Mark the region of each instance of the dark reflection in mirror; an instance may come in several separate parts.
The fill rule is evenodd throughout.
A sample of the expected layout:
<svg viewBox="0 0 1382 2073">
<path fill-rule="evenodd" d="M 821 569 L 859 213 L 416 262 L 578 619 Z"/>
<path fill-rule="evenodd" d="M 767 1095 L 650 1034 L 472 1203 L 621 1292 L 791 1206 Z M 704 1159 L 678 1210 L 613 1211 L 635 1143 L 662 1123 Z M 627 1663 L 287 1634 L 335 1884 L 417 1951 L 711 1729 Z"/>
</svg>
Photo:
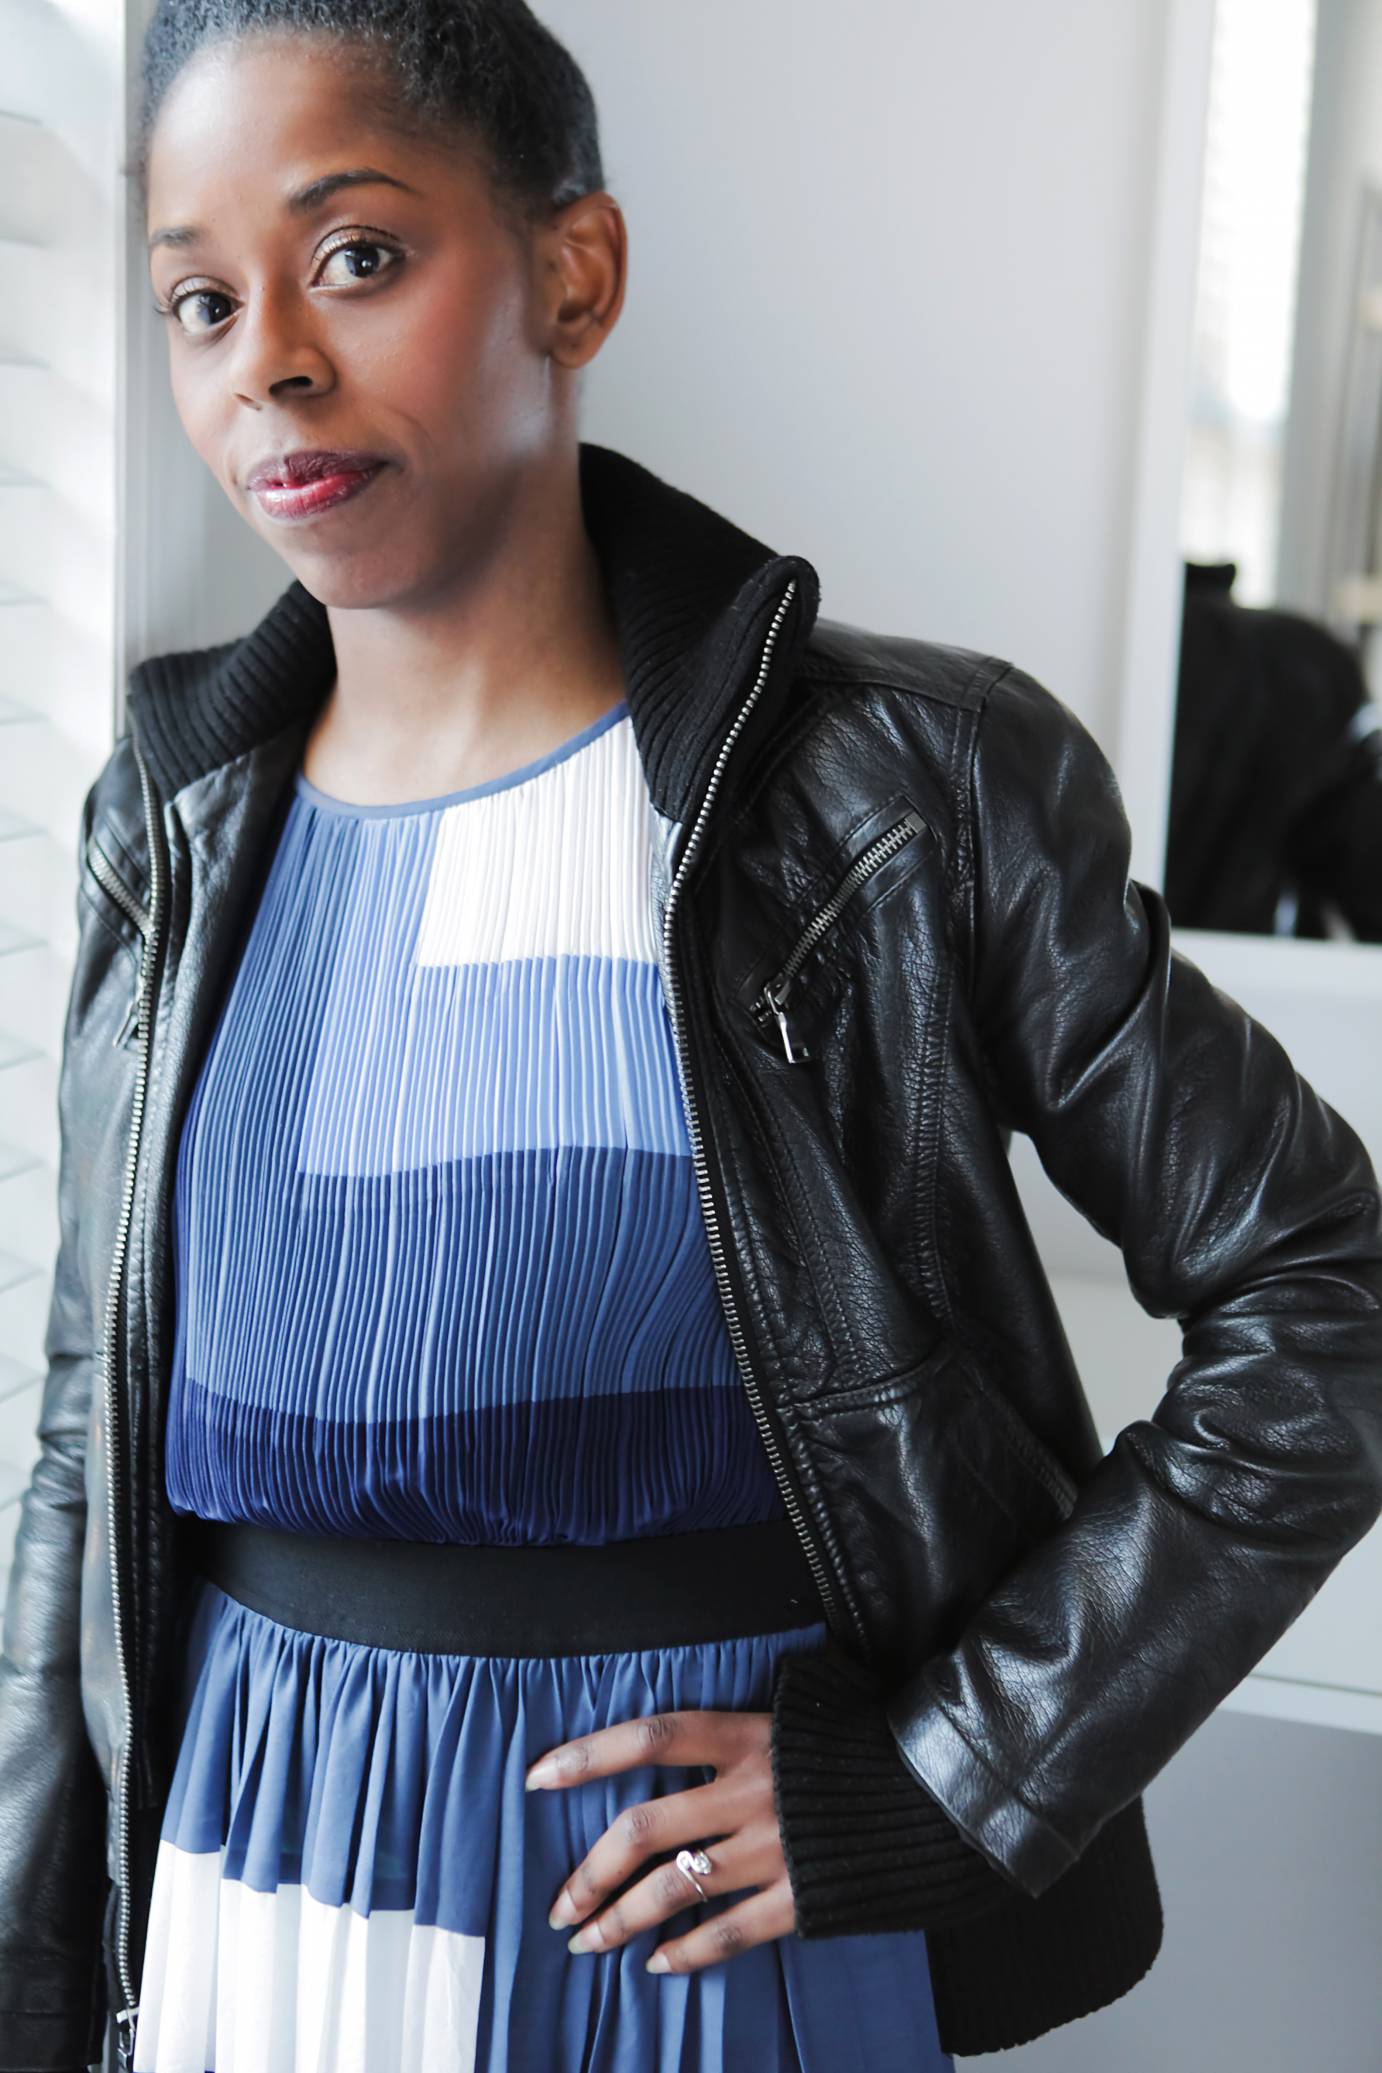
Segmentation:
<svg viewBox="0 0 1382 2073">
<path fill-rule="evenodd" d="M 1216 0 L 1180 535 L 1185 579 L 1164 886 L 1173 921 L 1183 927 L 1382 943 L 1382 664 L 1377 635 L 1382 623 L 1382 0 Z"/>
<path fill-rule="evenodd" d="M 1165 892 L 1177 926 L 1324 937 L 1347 932 L 1356 939 L 1382 943 L 1382 712 L 1373 704 L 1358 653 L 1318 621 L 1282 608 L 1244 606 L 1234 597 L 1235 564 L 1188 564 L 1186 570 Z"/>
</svg>

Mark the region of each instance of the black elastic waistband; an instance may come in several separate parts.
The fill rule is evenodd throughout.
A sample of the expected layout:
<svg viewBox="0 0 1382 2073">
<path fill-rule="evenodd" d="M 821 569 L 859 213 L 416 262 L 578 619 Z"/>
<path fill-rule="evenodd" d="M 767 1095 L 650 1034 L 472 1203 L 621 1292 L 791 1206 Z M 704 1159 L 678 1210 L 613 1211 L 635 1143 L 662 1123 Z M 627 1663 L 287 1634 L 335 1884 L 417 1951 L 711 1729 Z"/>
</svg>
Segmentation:
<svg viewBox="0 0 1382 2073">
<path fill-rule="evenodd" d="M 441 1544 L 306 1535 L 253 1524 L 183 1517 L 180 1530 L 191 1567 L 236 1600 L 289 1627 L 372 1646 L 440 1653 L 555 1656 L 719 1640 L 804 1626 L 824 1618 L 823 1607 L 799 1538 L 788 1519 L 587 1546 L 565 1544 L 529 1546 Z"/>
</svg>

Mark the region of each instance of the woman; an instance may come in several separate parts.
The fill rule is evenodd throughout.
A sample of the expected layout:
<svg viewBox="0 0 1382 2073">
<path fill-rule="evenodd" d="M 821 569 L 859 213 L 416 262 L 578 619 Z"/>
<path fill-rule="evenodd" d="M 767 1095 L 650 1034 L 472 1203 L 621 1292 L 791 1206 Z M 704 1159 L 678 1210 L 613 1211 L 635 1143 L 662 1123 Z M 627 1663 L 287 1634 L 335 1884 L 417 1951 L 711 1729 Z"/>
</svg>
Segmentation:
<svg viewBox="0 0 1382 2073">
<path fill-rule="evenodd" d="M 621 457 L 576 441 L 576 382 L 620 314 L 627 247 L 581 75 L 522 6 L 230 4 L 161 7 L 147 39 L 140 168 L 176 403 L 193 447 L 296 580 L 245 640 L 136 671 L 125 737 L 84 804 L 83 941 L 64 1054 L 64 1232 L 49 1339 L 48 1474 L 29 1499 L 11 1586 L 15 1668 L 65 1668 L 65 1706 L 16 1676 L 0 1716 L 0 1815 L 29 1846 L 0 1877 L 6 2069 L 90 2035 L 78 1867 L 110 1788 L 105 1988 L 123 2063 L 139 2068 L 910 2069 L 1035 2035 L 1126 1990 L 1154 1958 L 1162 1924 L 1136 1794 L 1378 1513 L 1379 1198 L 1363 1149 L 1249 1019 L 1179 964 L 1160 1019 L 1145 976 L 1172 977 L 1156 895 L 1126 892 L 1124 829 L 1104 763 L 1062 706 L 1003 664 L 816 622 L 815 576 Z M 1191 1434 L 1145 1426 L 1104 1464 L 1011 1193 L 1002 1133 L 1015 1124 L 1205 1342 L 1186 1370 Z M 108 1291 L 102 1339 L 110 1537 L 63 1538 L 93 1385 L 90 1317 Z M 968 919 L 978 1052 L 942 960 Z M 25 1914 L 46 1990 L 25 1995 L 16 1957 Z M 1276 1138 L 1254 1187 L 1230 1171 Z"/>
</svg>

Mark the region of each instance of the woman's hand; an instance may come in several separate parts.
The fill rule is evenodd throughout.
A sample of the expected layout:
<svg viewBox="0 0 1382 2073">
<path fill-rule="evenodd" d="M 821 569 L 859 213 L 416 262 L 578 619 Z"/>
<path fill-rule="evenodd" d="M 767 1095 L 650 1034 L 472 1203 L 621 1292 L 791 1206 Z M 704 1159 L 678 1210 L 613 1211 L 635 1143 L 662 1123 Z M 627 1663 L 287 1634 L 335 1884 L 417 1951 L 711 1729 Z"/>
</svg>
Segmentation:
<svg viewBox="0 0 1382 2073">
<path fill-rule="evenodd" d="M 682 1709 L 619 1722 L 551 1750 L 527 1772 L 526 1787 L 559 1788 L 652 1762 L 714 1767 L 713 1781 L 628 1807 L 596 1842 L 559 1891 L 549 1919 L 553 1927 L 582 1924 L 569 1948 L 604 1952 L 699 1900 L 689 1881 L 670 1856 L 601 1911 L 601 1903 L 652 1854 L 704 1845 L 715 1868 L 699 1880 L 710 1898 L 751 1886 L 760 1890 L 660 1946 L 647 1961 L 648 1971 L 689 1972 L 794 1930 L 796 1916 L 774 1803 L 771 1767 L 771 1713 Z"/>
</svg>

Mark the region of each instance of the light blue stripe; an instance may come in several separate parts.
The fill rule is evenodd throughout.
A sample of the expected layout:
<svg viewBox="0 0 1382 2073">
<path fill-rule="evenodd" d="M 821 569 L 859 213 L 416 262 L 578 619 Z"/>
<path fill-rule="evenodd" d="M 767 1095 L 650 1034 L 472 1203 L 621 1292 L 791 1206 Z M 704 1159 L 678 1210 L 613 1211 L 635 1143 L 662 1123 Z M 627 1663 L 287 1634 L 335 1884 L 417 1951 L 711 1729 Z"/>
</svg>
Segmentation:
<svg viewBox="0 0 1382 2073">
<path fill-rule="evenodd" d="M 675 1066 L 674 1043 L 656 966 L 642 961 L 564 954 L 554 958 L 505 960 L 494 964 L 411 968 L 367 991 L 344 984 L 332 996 L 339 1013 L 313 1035 L 310 1080 L 303 1090 L 297 1166 L 301 1172 L 376 1175 L 505 1151 L 564 1146 L 601 1146 L 673 1153 L 690 1151 Z M 279 1022 L 285 1048 L 312 1018 L 272 983 L 265 989 L 264 1012 Z"/>
</svg>

